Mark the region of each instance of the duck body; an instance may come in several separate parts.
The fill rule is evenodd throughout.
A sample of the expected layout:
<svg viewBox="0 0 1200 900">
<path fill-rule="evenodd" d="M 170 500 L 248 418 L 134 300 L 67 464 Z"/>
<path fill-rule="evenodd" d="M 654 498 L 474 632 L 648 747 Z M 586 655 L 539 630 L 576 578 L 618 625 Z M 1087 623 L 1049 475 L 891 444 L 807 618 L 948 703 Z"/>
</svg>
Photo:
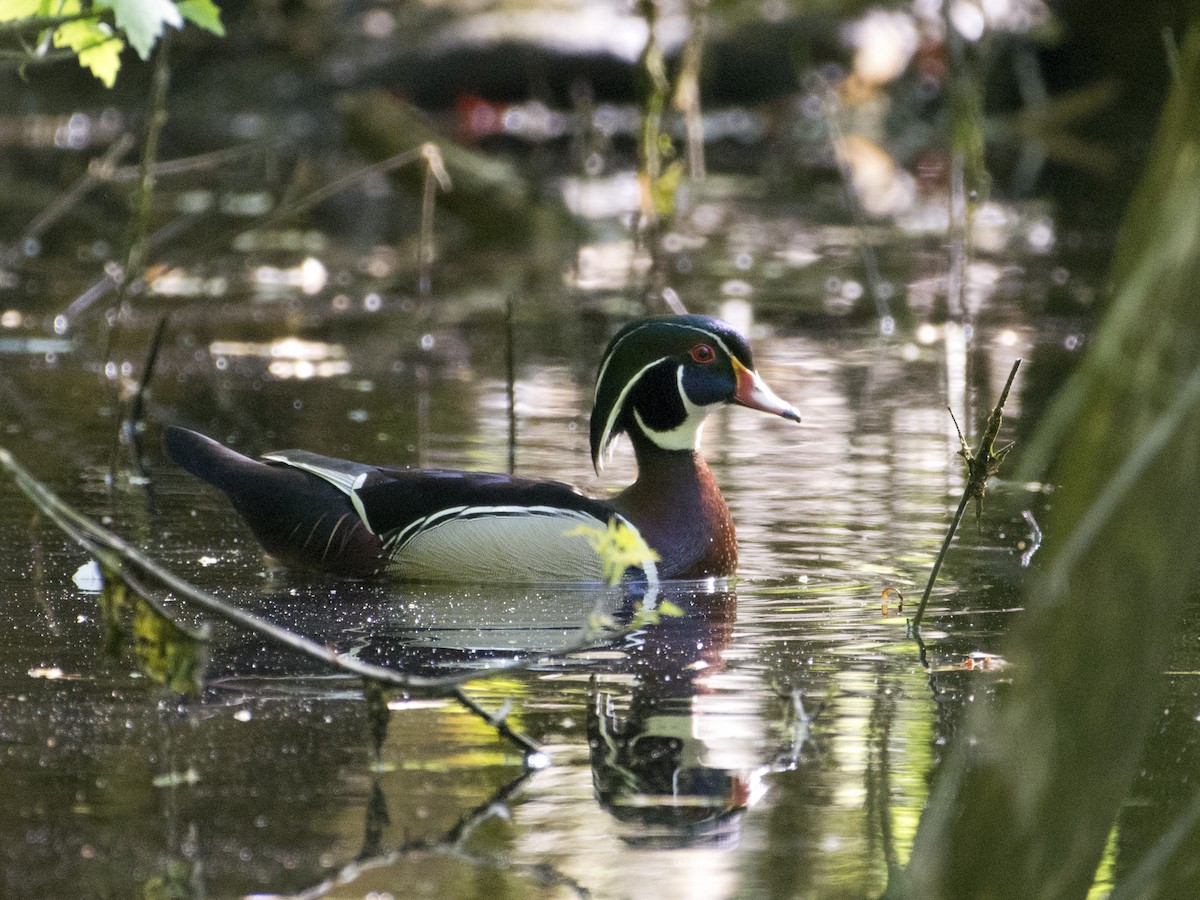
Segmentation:
<svg viewBox="0 0 1200 900">
<path fill-rule="evenodd" d="M 601 581 L 603 563 L 584 532 L 618 523 L 635 530 L 655 553 L 641 560 L 640 573 L 649 581 L 732 575 L 737 565 L 737 541 L 728 508 L 698 448 L 700 427 L 709 409 L 728 400 L 798 421 L 800 415 L 772 394 L 754 373 L 746 340 L 725 323 L 702 316 L 674 316 L 633 322 L 615 335 L 601 362 L 591 426 L 592 459 L 598 471 L 616 435 L 628 432 L 638 463 L 638 480 L 611 499 L 594 499 L 566 484 L 494 473 L 383 467 L 347 461 L 300 450 L 273 452 L 256 461 L 194 431 L 170 425 L 164 432 L 164 450 L 173 461 L 223 491 L 266 550 L 286 564 L 351 577 L 393 576 L 418 581 L 556 583 Z"/>
</svg>

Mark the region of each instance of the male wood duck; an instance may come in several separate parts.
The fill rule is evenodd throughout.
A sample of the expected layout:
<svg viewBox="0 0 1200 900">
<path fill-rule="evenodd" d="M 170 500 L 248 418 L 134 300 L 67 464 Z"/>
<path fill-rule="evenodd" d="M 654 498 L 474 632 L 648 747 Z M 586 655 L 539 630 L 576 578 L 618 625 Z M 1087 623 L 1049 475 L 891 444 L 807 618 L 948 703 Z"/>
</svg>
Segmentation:
<svg viewBox="0 0 1200 900">
<path fill-rule="evenodd" d="M 737 543 L 729 510 L 699 449 L 701 427 L 710 410 L 727 401 L 799 422 L 800 413 L 775 395 L 755 372 L 748 340 L 728 323 L 707 316 L 685 315 L 642 319 L 626 325 L 611 339 L 599 367 L 590 427 L 591 458 L 599 474 L 618 434 L 629 434 L 639 471 L 634 484 L 607 500 L 589 498 L 568 485 L 501 474 L 372 466 L 295 450 L 270 453 L 257 462 L 195 432 L 169 425 L 164 434 L 165 453 L 176 463 L 225 492 L 266 550 L 285 563 L 350 577 L 371 577 L 385 572 L 406 580 L 551 583 L 601 580 L 601 560 L 578 525 L 606 528 L 614 521 L 635 529 L 659 557 L 641 561 L 647 581 L 733 575 L 737 562 Z"/>
</svg>

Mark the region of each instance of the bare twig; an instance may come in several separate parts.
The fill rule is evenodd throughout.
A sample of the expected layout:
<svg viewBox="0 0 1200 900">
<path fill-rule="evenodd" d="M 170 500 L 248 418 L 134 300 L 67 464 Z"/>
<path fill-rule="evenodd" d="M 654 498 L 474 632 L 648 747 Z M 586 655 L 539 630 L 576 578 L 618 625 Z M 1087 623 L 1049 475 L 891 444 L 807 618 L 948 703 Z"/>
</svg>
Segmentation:
<svg viewBox="0 0 1200 900">
<path fill-rule="evenodd" d="M 259 152 L 269 145 L 267 141 L 238 145 L 200 154 L 153 163 L 149 169 L 153 177 L 158 178 L 209 170 L 228 165 L 242 158 Z M 96 175 L 99 179 L 114 183 L 135 181 L 142 177 L 142 166 L 132 166 L 112 167 Z"/>
<path fill-rule="evenodd" d="M 431 269 L 435 254 L 433 235 L 434 216 L 436 208 L 436 194 L 439 187 L 444 192 L 451 190 L 452 185 L 439 148 L 436 144 L 429 142 L 420 147 L 421 156 L 427 162 L 422 192 L 420 235 L 418 247 L 418 267 L 419 271 L 418 292 L 423 297 L 427 297 L 431 290 Z"/>
<path fill-rule="evenodd" d="M 81 21 L 96 21 L 115 24 L 115 15 L 111 10 L 82 12 L 68 15 L 44 16 L 32 16 L 0 22 L 0 34 L 15 34 L 36 33 L 48 29 L 53 29 L 64 24 Z"/>
<path fill-rule="evenodd" d="M 408 165 L 422 158 L 422 148 L 417 147 L 349 173 L 301 197 L 282 204 L 261 221 L 255 224 L 252 230 L 269 228 L 290 217 L 310 209 L 326 199 L 376 174 L 383 174 Z"/>
<path fill-rule="evenodd" d="M 103 155 L 90 163 L 86 172 L 67 192 L 36 216 L 27 227 L 22 237 L 4 253 L 3 260 L 6 264 L 11 264 L 19 258 L 25 246 L 31 241 L 39 239 L 43 233 L 69 211 L 96 185 L 109 179 L 117 164 L 132 148 L 135 142 L 130 134 L 122 134 Z"/>
<path fill-rule="evenodd" d="M 108 331 L 103 356 L 105 363 L 101 370 L 101 379 L 108 377 L 109 364 L 118 339 L 127 301 L 131 278 L 142 272 L 148 255 L 148 234 L 152 208 L 155 180 L 152 168 L 157 158 L 160 135 L 167 119 L 167 98 L 170 82 L 170 63 L 171 32 L 167 31 L 157 47 L 149 103 L 149 113 L 140 163 L 140 175 L 134 197 L 127 252 L 122 277 L 116 281 L 117 295 L 117 312 Z M 119 401 L 120 377 L 112 379 L 115 399 Z M 114 459 L 119 435 L 119 431 L 114 436 Z M 113 406 L 118 407 L 120 402 L 113 402 Z"/>
<path fill-rule="evenodd" d="M 508 660 L 484 669 L 438 677 L 414 675 L 361 661 L 256 616 L 189 583 L 120 538 L 77 512 L 21 466 L 7 449 L 0 447 L 0 470 L 5 470 L 28 499 L 64 532 L 100 562 L 102 567 L 118 576 L 143 594 L 153 584 L 240 628 L 301 653 L 343 672 L 408 692 L 437 696 L 450 696 L 521 749 L 527 756 L 540 751 L 535 742 L 511 728 L 501 715 L 491 713 L 461 690 L 465 683 L 514 670 L 526 669 L 542 659 L 561 658 L 592 648 L 601 637 L 609 641 L 645 626 L 646 621 L 635 616 L 626 629 L 614 629 L 596 616 L 580 629 L 578 640 L 554 653 Z"/>
<path fill-rule="evenodd" d="M 108 262 L 105 267 L 105 273 L 76 298 L 55 320 L 55 331 L 64 334 L 72 325 L 74 321 L 98 301 L 122 284 L 126 277 L 126 273 L 117 262 Z M 202 219 L 205 213 L 188 213 L 178 217 L 157 230 L 146 241 L 147 252 L 156 250 Z M 136 276 L 135 282 L 140 281 L 140 276 Z"/>
<path fill-rule="evenodd" d="M 142 419 L 145 393 L 152 377 L 169 317 L 165 315 L 160 318 L 151 338 L 141 376 L 130 400 L 128 416 L 124 418 L 121 428 L 124 432 L 127 443 L 130 449 L 130 459 L 133 470 L 140 478 L 146 478 L 146 472 L 142 462 L 140 448 L 141 444 L 140 436 L 143 425 Z M 114 447 L 114 454 L 110 468 L 110 475 L 115 479 L 118 447 Z"/>
<path fill-rule="evenodd" d="M 961 448 L 959 452 L 964 458 L 968 471 L 968 479 L 944 540 L 935 561 L 927 584 L 911 624 L 912 631 L 917 634 L 929 598 L 938 574 L 969 501 L 974 497 L 978 516 L 981 512 L 982 500 L 985 494 L 988 479 L 996 473 L 1013 444 L 1009 444 L 997 450 L 993 447 L 1001 425 L 1004 406 L 1021 362 L 1018 358 L 1014 363 L 999 399 L 988 420 L 977 450 L 973 452 L 967 446 L 960 432 Z"/>
</svg>

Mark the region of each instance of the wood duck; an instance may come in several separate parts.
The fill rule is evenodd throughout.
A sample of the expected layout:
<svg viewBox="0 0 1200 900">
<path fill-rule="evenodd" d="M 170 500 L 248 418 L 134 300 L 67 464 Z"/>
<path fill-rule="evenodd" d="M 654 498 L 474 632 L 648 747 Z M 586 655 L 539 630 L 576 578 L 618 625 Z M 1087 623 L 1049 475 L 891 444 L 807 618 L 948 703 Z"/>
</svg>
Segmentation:
<svg viewBox="0 0 1200 900">
<path fill-rule="evenodd" d="M 728 401 L 799 422 L 800 414 L 772 392 L 755 372 L 748 340 L 729 324 L 710 316 L 688 315 L 642 319 L 626 325 L 611 339 L 599 366 L 590 426 L 591 459 L 599 474 L 618 434 L 629 434 L 639 470 L 634 484 L 607 500 L 592 499 L 566 484 L 491 473 L 380 467 L 293 450 L 268 453 L 260 463 L 186 428 L 168 426 L 164 435 L 164 451 L 179 465 L 225 492 L 267 551 L 285 563 L 350 577 L 371 577 L 385 572 L 405 580 L 550 583 L 601 580 L 601 560 L 578 525 L 606 528 L 614 521 L 635 529 L 659 558 L 641 560 L 647 581 L 732 575 L 737 565 L 737 541 L 728 508 L 699 449 L 702 423 L 713 408 Z"/>
</svg>

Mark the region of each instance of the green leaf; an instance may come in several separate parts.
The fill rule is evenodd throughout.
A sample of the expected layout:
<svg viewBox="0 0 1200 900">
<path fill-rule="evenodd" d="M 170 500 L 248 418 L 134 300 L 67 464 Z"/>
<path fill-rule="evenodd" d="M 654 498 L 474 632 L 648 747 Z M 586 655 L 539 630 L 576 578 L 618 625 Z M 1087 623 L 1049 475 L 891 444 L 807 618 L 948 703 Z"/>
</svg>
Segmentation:
<svg viewBox="0 0 1200 900">
<path fill-rule="evenodd" d="M 80 65 L 88 70 L 107 87 L 112 88 L 120 67 L 120 54 L 126 44 L 119 37 L 115 36 L 109 26 L 97 20 L 84 20 L 65 23 L 57 28 L 54 34 L 54 46 L 69 48 L 76 53 Z"/>
<path fill-rule="evenodd" d="M 603 579 L 610 585 L 618 584 L 628 568 L 640 568 L 644 570 L 649 563 L 659 561 L 660 557 L 645 541 L 635 529 L 614 518 L 609 520 L 605 529 L 597 526 L 580 525 L 566 532 L 567 535 L 577 535 L 585 537 L 592 548 L 601 558 Z"/>
<path fill-rule="evenodd" d="M 133 625 L 134 649 L 145 673 L 174 692 L 186 695 L 197 695 L 203 687 L 204 649 L 202 643 L 169 619 L 143 598 L 133 595 Z"/>
<path fill-rule="evenodd" d="M 651 184 L 651 198 L 656 214 L 663 218 L 668 218 L 674 214 L 678 189 L 684 173 L 684 168 L 681 162 L 677 160 L 668 165 L 660 176 Z"/>
<path fill-rule="evenodd" d="M 147 60 L 156 42 L 167 26 L 178 28 L 183 27 L 183 18 L 179 8 L 169 0 L 102 0 L 95 4 L 96 8 L 110 7 L 114 12 L 116 25 L 124 31 L 130 45 L 135 49 L 142 60 Z"/>
<path fill-rule="evenodd" d="M 0 0 L 0 21 L 13 21 L 50 14 L 46 0 Z"/>
<path fill-rule="evenodd" d="M 212 0 L 183 0 L 178 3 L 178 8 L 184 19 L 220 37 L 225 36 L 225 30 L 220 17 L 220 10 Z M 0 0 L 1 4 L 6 0 Z"/>
<path fill-rule="evenodd" d="M 659 603 L 658 609 L 661 615 L 671 617 L 681 617 L 685 614 L 682 609 L 672 601 L 664 600 Z"/>
</svg>

